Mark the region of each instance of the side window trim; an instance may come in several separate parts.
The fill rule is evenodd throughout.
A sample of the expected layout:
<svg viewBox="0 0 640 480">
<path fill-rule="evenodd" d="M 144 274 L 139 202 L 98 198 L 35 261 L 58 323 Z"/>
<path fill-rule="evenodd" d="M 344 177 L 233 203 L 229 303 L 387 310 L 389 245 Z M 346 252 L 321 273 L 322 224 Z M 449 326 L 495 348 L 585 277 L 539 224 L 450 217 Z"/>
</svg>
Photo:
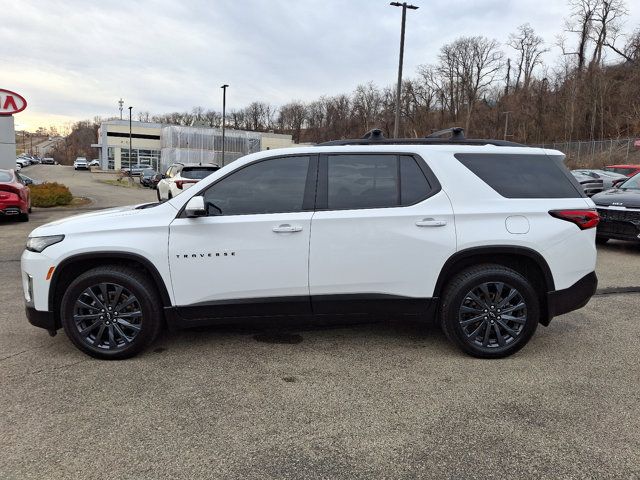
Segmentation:
<svg viewBox="0 0 640 480">
<path fill-rule="evenodd" d="M 316 211 L 323 211 L 360 210 L 368 209 L 391 208 L 403 208 L 412 206 L 422 202 L 440 192 L 442 188 L 440 183 L 435 175 L 420 155 L 410 152 L 333 152 L 326 154 L 321 154 L 319 158 L 318 173 L 318 184 L 316 204 Z M 398 168 L 398 194 L 401 201 L 402 191 L 400 168 L 400 156 L 406 156 L 411 157 L 415 161 L 422 172 L 425 176 L 430 187 L 429 193 L 416 202 L 402 206 L 400 200 L 396 206 L 380 207 L 347 208 L 331 209 L 328 208 L 328 157 L 335 155 L 383 155 L 396 156 Z"/>
<path fill-rule="evenodd" d="M 303 196 L 303 201 L 302 212 L 308 211 L 312 212 L 315 211 L 317 193 L 318 189 L 318 154 L 309 153 L 309 154 L 299 154 L 281 155 L 260 159 L 245 165 L 228 173 L 211 184 L 200 189 L 194 196 L 200 196 L 204 195 L 207 189 L 211 188 L 228 177 L 250 166 L 266 161 L 292 157 L 309 157 L 307 175 L 305 185 L 305 190 Z M 177 214 L 175 218 L 187 218 L 184 212 L 186 203 Z M 240 214 L 234 216 L 252 215 L 254 214 Z M 280 213 L 291 213 L 289 212 L 277 212 Z"/>
</svg>

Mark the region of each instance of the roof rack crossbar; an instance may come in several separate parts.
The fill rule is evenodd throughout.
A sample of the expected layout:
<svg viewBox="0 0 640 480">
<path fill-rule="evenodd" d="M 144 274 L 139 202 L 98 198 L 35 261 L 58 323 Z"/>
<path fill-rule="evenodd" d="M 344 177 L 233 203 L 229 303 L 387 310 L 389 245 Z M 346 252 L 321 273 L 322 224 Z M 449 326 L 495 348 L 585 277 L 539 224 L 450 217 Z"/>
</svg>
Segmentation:
<svg viewBox="0 0 640 480">
<path fill-rule="evenodd" d="M 461 127 L 453 127 L 434 132 L 424 138 L 438 138 L 442 137 L 446 134 L 450 134 L 450 140 L 464 140 L 465 138 L 464 133 L 464 129 Z"/>
</svg>

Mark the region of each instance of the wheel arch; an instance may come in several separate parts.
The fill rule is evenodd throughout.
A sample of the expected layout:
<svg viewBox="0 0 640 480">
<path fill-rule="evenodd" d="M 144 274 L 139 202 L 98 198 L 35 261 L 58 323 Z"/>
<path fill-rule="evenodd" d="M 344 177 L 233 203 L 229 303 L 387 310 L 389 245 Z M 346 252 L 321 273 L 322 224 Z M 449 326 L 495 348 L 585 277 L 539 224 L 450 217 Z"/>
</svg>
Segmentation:
<svg viewBox="0 0 640 480">
<path fill-rule="evenodd" d="M 441 298 L 445 287 L 451 278 L 459 272 L 468 267 L 484 263 L 498 264 L 513 269 L 534 283 L 534 287 L 540 291 L 541 324 L 548 325 L 550 319 L 548 313 L 547 294 L 555 290 L 555 285 L 549 265 L 541 254 L 532 249 L 526 247 L 509 245 L 474 247 L 458 251 L 446 261 L 437 280 L 434 291 L 433 296 Z"/>
<path fill-rule="evenodd" d="M 53 312 L 56 328 L 60 328 L 59 303 L 68 285 L 80 274 L 92 268 L 100 266 L 119 264 L 139 269 L 148 274 L 156 288 L 163 307 L 171 307 L 171 301 L 167 287 L 161 275 L 153 263 L 143 256 L 134 253 L 115 251 L 108 251 L 104 252 L 93 252 L 74 255 L 63 260 L 55 269 L 52 276 L 49 291 L 48 300 L 49 310 Z"/>
</svg>

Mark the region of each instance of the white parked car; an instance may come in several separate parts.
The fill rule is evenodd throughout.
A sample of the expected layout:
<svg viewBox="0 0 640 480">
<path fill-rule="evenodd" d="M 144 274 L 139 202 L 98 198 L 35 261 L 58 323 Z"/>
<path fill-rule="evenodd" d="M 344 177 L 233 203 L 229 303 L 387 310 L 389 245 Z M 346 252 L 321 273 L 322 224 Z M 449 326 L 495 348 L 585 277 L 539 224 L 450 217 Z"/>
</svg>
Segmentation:
<svg viewBox="0 0 640 480">
<path fill-rule="evenodd" d="M 85 169 L 89 169 L 88 163 L 86 158 L 84 157 L 77 157 L 74 162 L 74 170 Z"/>
<path fill-rule="evenodd" d="M 457 130 L 454 138 L 392 140 L 381 138 L 337 141 L 315 146 L 265 151 L 248 155 L 214 172 L 189 189 L 167 201 L 88 213 L 40 226 L 30 234 L 21 264 L 28 321 L 54 334 L 61 327 L 78 348 L 94 357 L 117 359 L 135 355 L 152 343 L 165 323 L 174 328 L 260 317 L 294 316 L 303 319 L 324 319 L 330 316 L 436 318 L 451 341 L 467 353 L 480 357 L 502 357 L 518 351 L 529 341 L 539 324 L 548 325 L 553 317 L 584 306 L 597 289 L 595 227 L 599 219 L 593 203 L 565 167 L 560 151 L 524 147 L 506 141 L 464 139 Z"/>
<path fill-rule="evenodd" d="M 18 162 L 16 162 L 15 172 L 16 170 L 16 172 L 20 172 L 22 168 L 21 164 Z"/>
<path fill-rule="evenodd" d="M 88 163 L 89 167 L 97 166 L 98 168 L 100 165 L 100 161 L 97 159 L 95 159 Z"/>
<path fill-rule="evenodd" d="M 176 163 L 170 166 L 157 185 L 157 196 L 159 201 L 168 200 L 176 196 L 219 169 L 220 167 L 214 164 Z"/>
</svg>

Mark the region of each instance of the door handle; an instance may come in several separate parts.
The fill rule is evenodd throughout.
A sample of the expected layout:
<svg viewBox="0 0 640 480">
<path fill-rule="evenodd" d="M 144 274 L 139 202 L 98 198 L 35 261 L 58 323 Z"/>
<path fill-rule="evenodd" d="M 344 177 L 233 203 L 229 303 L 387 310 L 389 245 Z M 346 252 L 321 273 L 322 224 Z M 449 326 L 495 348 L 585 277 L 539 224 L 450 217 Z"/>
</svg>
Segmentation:
<svg viewBox="0 0 640 480">
<path fill-rule="evenodd" d="M 424 219 L 416 222 L 416 226 L 421 227 L 440 227 L 444 226 L 448 223 L 447 222 L 443 220 L 436 220 L 433 218 L 426 218 Z"/>
<path fill-rule="evenodd" d="M 273 227 L 273 232 L 278 233 L 293 233 L 302 231 L 302 227 L 298 226 L 292 226 L 289 224 L 282 224 L 276 227 Z"/>
</svg>

